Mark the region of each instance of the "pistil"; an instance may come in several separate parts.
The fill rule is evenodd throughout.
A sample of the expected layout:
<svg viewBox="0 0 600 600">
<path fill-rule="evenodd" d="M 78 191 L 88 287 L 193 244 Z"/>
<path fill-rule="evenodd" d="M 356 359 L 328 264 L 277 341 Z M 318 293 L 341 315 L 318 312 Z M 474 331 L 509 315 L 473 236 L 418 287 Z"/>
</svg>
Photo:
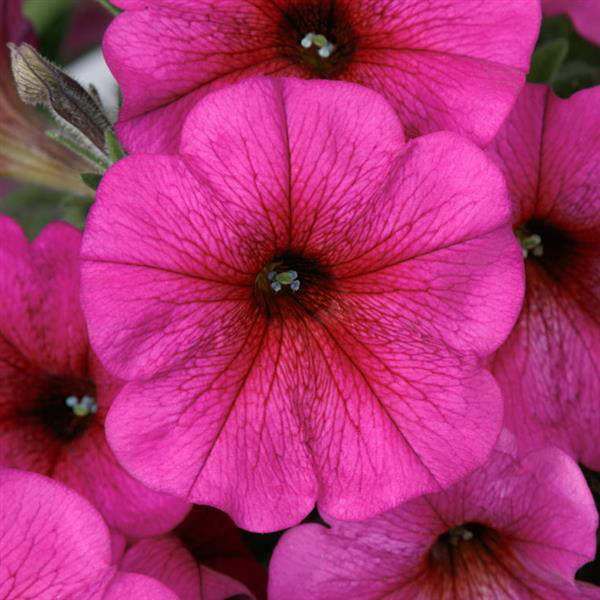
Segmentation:
<svg viewBox="0 0 600 600">
<path fill-rule="evenodd" d="M 314 46 L 318 49 L 318 55 L 322 58 L 329 58 L 335 49 L 335 46 L 330 42 L 327 39 L 324 35 L 311 32 L 307 34 L 300 42 L 303 48 L 308 49 Z"/>
<path fill-rule="evenodd" d="M 85 417 L 91 414 L 95 414 L 97 411 L 97 405 L 94 398 L 88 395 L 84 395 L 80 400 L 77 396 L 72 395 L 65 398 L 65 404 L 72 409 L 75 416 L 80 417 Z"/>
</svg>

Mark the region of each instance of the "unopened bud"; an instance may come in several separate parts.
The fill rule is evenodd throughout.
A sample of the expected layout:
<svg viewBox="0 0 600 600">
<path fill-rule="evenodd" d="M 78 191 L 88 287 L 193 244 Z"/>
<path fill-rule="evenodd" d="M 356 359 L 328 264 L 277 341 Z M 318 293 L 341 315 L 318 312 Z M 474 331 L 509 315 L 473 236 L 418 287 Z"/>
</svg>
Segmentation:
<svg viewBox="0 0 600 600">
<path fill-rule="evenodd" d="M 51 110 L 63 120 L 88 138 L 101 152 L 105 152 L 105 131 L 110 127 L 110 123 L 93 97 L 78 83 L 42 56 L 28 44 L 23 43 L 18 46 L 8 43 L 11 52 L 12 70 L 19 96 L 24 103 L 32 105 L 42 105 Z"/>
</svg>

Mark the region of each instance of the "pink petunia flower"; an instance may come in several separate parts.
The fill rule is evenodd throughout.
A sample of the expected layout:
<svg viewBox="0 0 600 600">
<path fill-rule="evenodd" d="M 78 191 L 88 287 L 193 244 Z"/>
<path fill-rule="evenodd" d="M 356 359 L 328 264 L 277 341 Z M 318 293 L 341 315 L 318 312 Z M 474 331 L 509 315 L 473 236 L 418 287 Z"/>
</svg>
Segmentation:
<svg viewBox="0 0 600 600">
<path fill-rule="evenodd" d="M 38 474 L 0 467 L 0 496 L 3 500 L 0 512 L 0 595 L 4 600 L 121 600 L 128 597 L 149 600 L 177 600 L 177 596 L 160 582 L 144 575 L 121 572 L 111 563 L 111 548 L 109 530 L 99 514 L 88 501 L 65 486 Z"/>
<path fill-rule="evenodd" d="M 180 0 L 118 0 L 114 3 L 126 10 L 110 25 L 104 40 L 105 59 L 122 88 L 124 100 L 117 131 L 128 150 L 176 152 L 185 115 L 207 93 L 248 76 L 260 74 L 344 80 L 362 84 L 383 94 L 392 103 L 410 137 L 441 130 L 455 130 L 481 144 L 489 142 L 510 110 L 524 82 L 540 21 L 539 1 L 527 0 L 433 2 L 427 0 Z"/>
<path fill-rule="evenodd" d="M 575 28 L 580 34 L 596 44 L 600 44 L 600 3 L 596 0 L 542 0 L 542 8 L 544 16 L 553 16 L 561 14 L 567 14 L 572 21 Z"/>
<path fill-rule="evenodd" d="M 0 216 L 0 392 L 0 465 L 35 471 L 59 480 L 88 498 L 102 514 L 110 526 L 132 535 L 153 535 L 169 530 L 182 520 L 190 506 L 180 499 L 150 490 L 134 479 L 119 466 L 105 439 L 104 419 L 112 400 L 123 384 L 107 374 L 90 349 L 85 325 L 79 302 L 79 250 L 82 235 L 73 227 L 60 223 L 48 225 L 31 245 L 18 225 L 8 217 Z"/>
<path fill-rule="evenodd" d="M 261 598 L 266 597 L 266 574 L 261 566 L 250 558 L 248 551 L 240 552 L 240 539 L 235 539 L 234 532 L 239 536 L 237 530 L 229 518 L 215 509 L 196 506 L 188 518 L 171 534 L 139 540 L 127 549 L 120 561 L 120 568 L 125 571 L 144 574 L 159 580 L 175 592 L 180 600 L 221 600 L 231 597 L 253 600 L 255 597 L 250 590 L 237 579 L 228 575 L 227 571 L 246 576 L 250 573 L 250 580 L 259 581 L 257 575 L 265 575 L 261 583 Z M 218 565 L 218 570 L 211 568 L 210 563 Z"/>
<path fill-rule="evenodd" d="M 124 466 L 148 485 L 226 510 L 241 527 L 261 531 L 294 525 L 318 502 L 328 513 L 350 519 L 364 518 L 424 491 L 446 486 L 483 462 L 500 430 L 502 406 L 495 381 L 479 367 L 479 357 L 495 350 L 511 330 L 522 300 L 523 268 L 519 247 L 508 223 L 509 209 L 503 178 L 493 164 L 472 144 L 452 133 L 438 133 L 404 144 L 401 124 L 392 109 L 378 94 L 354 84 L 256 78 L 207 96 L 191 114 L 184 128 L 180 156 L 136 155 L 118 163 L 105 174 L 87 223 L 82 249 L 82 296 L 92 344 L 108 368 L 129 381 L 116 398 L 106 422 L 109 443 Z"/>
<path fill-rule="evenodd" d="M 490 153 L 506 174 L 513 207 L 513 226 L 522 243 L 526 270 L 526 295 L 521 315 L 510 337 L 494 358 L 493 369 L 505 396 L 507 424 L 528 448 L 554 443 L 592 469 L 600 470 L 600 302 L 600 107 L 600 87 L 581 91 L 567 100 L 560 100 L 545 86 L 527 85 L 515 108 L 490 148 Z"/>
<path fill-rule="evenodd" d="M 315 524 L 301 525 L 285 533 L 274 552 L 269 568 L 269 599 L 276 600 L 310 598 L 316 600 L 366 600 L 384 598 L 396 600 L 458 600 L 488 598 L 519 600 L 568 600 L 582 597 L 573 580 L 576 569 L 594 556 L 595 531 L 598 520 L 593 500 L 583 476 L 572 459 L 557 449 L 545 449 L 517 461 L 506 446 L 504 437 L 487 464 L 445 491 L 420 497 L 364 522 L 341 522 L 327 518 L 331 529 Z"/>
</svg>

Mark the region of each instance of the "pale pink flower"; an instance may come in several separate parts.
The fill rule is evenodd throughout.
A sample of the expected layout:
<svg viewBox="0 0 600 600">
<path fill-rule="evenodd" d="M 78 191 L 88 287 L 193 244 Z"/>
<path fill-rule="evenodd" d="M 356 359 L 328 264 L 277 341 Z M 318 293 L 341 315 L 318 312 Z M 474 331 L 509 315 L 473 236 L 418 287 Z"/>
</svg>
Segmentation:
<svg viewBox="0 0 600 600">
<path fill-rule="evenodd" d="M 457 131 L 480 143 L 488 143 L 510 110 L 524 82 L 540 21 L 540 9 L 538 0 L 455 0 L 446 3 L 427 0 L 156 0 L 118 0 L 114 3 L 126 10 L 110 26 L 104 40 L 105 57 L 122 90 L 124 99 L 117 130 L 127 149 L 139 151 L 176 151 L 184 116 L 204 94 L 251 75 L 261 74 L 344 80 L 363 84 L 383 94 L 397 111 L 409 137 L 441 130 Z"/>
<path fill-rule="evenodd" d="M 542 0 L 542 8 L 544 16 L 553 16 L 561 14 L 567 14 L 572 21 L 575 28 L 580 34 L 596 44 L 600 44 L 600 2 L 597 0 Z"/>
<path fill-rule="evenodd" d="M 582 474 L 573 460 L 557 449 L 545 449 L 517 461 L 505 447 L 493 451 L 488 463 L 445 491 L 420 497 L 363 522 L 342 522 L 327 518 L 331 529 L 315 524 L 300 525 L 285 533 L 275 550 L 270 563 L 269 598 L 273 600 L 311 599 L 316 600 L 367 600 L 385 598 L 392 600 L 459 600 L 489 598 L 517 600 L 573 600 L 592 588 L 578 590 L 573 579 L 576 569 L 594 556 L 595 532 L 598 520 L 593 500 Z"/>
<path fill-rule="evenodd" d="M 0 496 L 3 500 L 0 512 L 0 597 L 6 600 L 122 600 L 126 598 L 150 600 L 178 600 L 174 593 L 158 581 L 143 575 L 121 572 L 111 562 L 111 547 L 109 531 L 99 514 L 88 501 L 65 486 L 38 474 L 0 467 Z"/>
<path fill-rule="evenodd" d="M 600 87 L 581 91 L 567 100 L 559 99 L 545 86 L 527 85 L 511 115 L 490 147 L 490 154 L 505 172 L 513 207 L 513 226 L 524 247 L 526 279 L 526 295 L 521 315 L 510 337 L 494 358 L 493 369 L 506 399 L 506 423 L 528 447 L 556 444 L 592 469 L 600 470 L 600 266 L 600 97 Z"/>
<path fill-rule="evenodd" d="M 88 498 L 103 515 L 109 525 L 132 535 L 153 535 L 172 529 L 184 516 L 190 505 L 179 499 L 150 490 L 134 479 L 119 466 L 105 439 L 104 418 L 113 399 L 122 383 L 108 375 L 90 349 L 85 325 L 79 302 L 79 252 L 81 233 L 70 225 L 59 223 L 48 225 L 33 242 L 29 243 L 19 226 L 8 217 L 0 215 L 0 378 L 0 465 L 40 472 L 61 481 Z"/>
<path fill-rule="evenodd" d="M 364 518 L 413 495 L 449 484 L 483 462 L 499 431 L 503 409 L 495 382 L 479 365 L 479 357 L 495 350 L 511 329 L 521 304 L 523 269 L 519 246 L 508 223 L 509 209 L 502 175 L 478 148 L 453 133 L 438 133 L 404 144 L 401 124 L 390 106 L 372 90 L 346 83 L 256 78 L 207 96 L 191 114 L 184 128 L 180 156 L 136 155 L 116 164 L 105 175 L 87 223 L 82 250 L 83 301 L 93 346 L 108 368 L 129 381 L 114 402 L 107 420 L 108 441 L 124 466 L 150 486 L 226 510 L 240 526 L 261 531 L 296 524 L 318 501 L 328 512 L 347 518 Z"/>
</svg>

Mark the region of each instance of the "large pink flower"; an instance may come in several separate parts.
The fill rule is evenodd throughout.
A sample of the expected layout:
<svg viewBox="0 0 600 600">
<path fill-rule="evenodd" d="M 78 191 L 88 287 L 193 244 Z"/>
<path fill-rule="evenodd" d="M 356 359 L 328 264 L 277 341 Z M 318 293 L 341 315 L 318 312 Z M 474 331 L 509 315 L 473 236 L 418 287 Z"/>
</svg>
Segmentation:
<svg viewBox="0 0 600 600">
<path fill-rule="evenodd" d="M 564 13 L 570 17 L 577 31 L 583 36 L 587 38 L 596 44 L 600 44 L 600 2 L 597 0 L 542 0 L 542 8 L 544 15 L 553 16 Z"/>
<path fill-rule="evenodd" d="M 79 251 L 81 235 L 74 227 L 60 223 L 48 225 L 31 245 L 17 224 L 7 217 L 0 216 L 0 377 L 0 464 L 40 472 L 63 482 L 88 498 L 100 511 L 110 525 L 132 535 L 152 535 L 172 529 L 184 516 L 190 506 L 179 499 L 150 490 L 134 479 L 119 466 L 105 439 L 104 419 L 110 405 L 122 384 L 108 375 L 90 349 L 85 325 L 79 302 Z"/>
<path fill-rule="evenodd" d="M 119 0 L 114 3 L 126 9 L 108 29 L 104 43 L 105 56 L 123 91 L 124 102 L 117 130 L 129 151 L 176 151 L 184 116 L 205 93 L 254 74 L 275 74 L 307 78 L 340 79 L 359 83 L 381 92 L 391 102 L 410 136 L 442 130 L 458 131 L 479 143 L 488 143 L 504 120 L 523 84 L 538 31 L 540 11 L 538 0 L 454 0 L 448 3 L 425 0 L 201 0 Z"/>
<path fill-rule="evenodd" d="M 522 312 L 513 333 L 495 357 L 493 369 L 506 398 L 507 425 L 517 432 L 524 442 L 542 446 L 548 443 L 556 444 L 593 469 L 600 470 L 600 288 L 600 120 L 600 88 L 584 90 L 565 100 L 558 99 L 547 87 L 527 85 L 514 110 L 489 150 L 506 174 L 513 207 L 513 225 L 525 248 L 526 294 Z"/>
<path fill-rule="evenodd" d="M 260 530 L 281 528 L 298 522 L 318 500 L 327 511 L 348 519 L 369 516 L 420 492 L 447 485 L 485 460 L 499 430 L 503 410 L 494 380 L 478 367 L 478 357 L 494 351 L 511 329 L 521 304 L 523 268 L 519 247 L 508 223 L 509 209 L 503 180 L 497 169 L 474 145 L 451 133 L 433 134 L 404 145 L 401 122 L 380 95 L 354 84 L 257 78 L 207 96 L 192 113 L 184 128 L 180 156 L 135 155 L 117 164 L 105 175 L 87 225 L 82 248 L 83 301 L 93 346 L 113 372 L 129 381 L 115 401 L 107 420 L 108 440 L 125 467 L 150 486 L 224 509 L 244 528 Z"/>
<path fill-rule="evenodd" d="M 0 597 L 4 600 L 120 600 L 126 598 L 137 598 L 147 600 L 177 600 L 177 596 L 159 581 L 143 575 L 120 572 L 111 562 L 111 550 L 109 530 L 98 513 L 89 502 L 63 485 L 37 474 L 0 467 L 0 496 L 3 500 L 0 512 Z"/>
<path fill-rule="evenodd" d="M 597 516 L 593 500 L 581 473 L 572 459 L 557 449 L 545 449 L 517 461 L 505 447 L 494 451 L 488 463 L 446 491 L 420 497 L 364 522 L 341 522 L 329 519 L 330 529 L 314 524 L 302 525 L 286 532 L 275 550 L 270 565 L 269 599 L 286 600 L 293 598 L 367 600 L 385 598 L 397 600 L 458 600 L 488 598 L 519 600 L 565 600 L 583 597 L 573 581 L 576 569 L 594 556 Z"/>
</svg>

